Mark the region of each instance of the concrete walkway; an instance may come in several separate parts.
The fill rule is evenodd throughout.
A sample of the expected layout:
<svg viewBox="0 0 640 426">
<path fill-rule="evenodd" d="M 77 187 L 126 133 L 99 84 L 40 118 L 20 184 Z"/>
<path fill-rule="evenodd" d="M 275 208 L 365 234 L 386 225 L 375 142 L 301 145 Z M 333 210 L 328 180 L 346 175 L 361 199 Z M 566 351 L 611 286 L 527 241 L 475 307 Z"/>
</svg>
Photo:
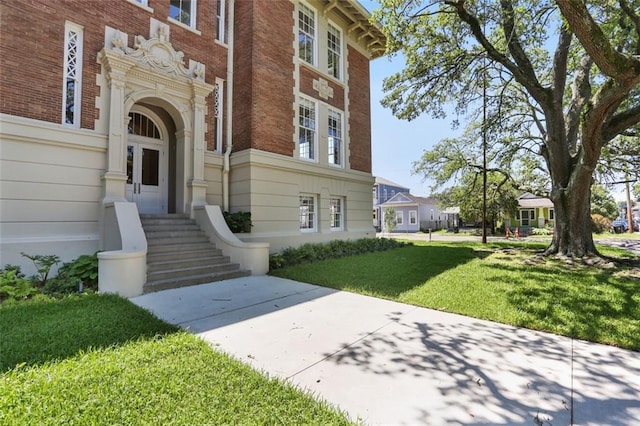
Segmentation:
<svg viewBox="0 0 640 426">
<path fill-rule="evenodd" d="M 369 424 L 445 425 L 458 424 L 493 425 L 640 425 L 640 353 L 465 317 L 268 276 L 255 276 L 143 295 L 130 300 L 167 321 L 189 330 L 224 351 L 270 375 L 285 378 L 345 410 L 354 419 Z"/>
</svg>

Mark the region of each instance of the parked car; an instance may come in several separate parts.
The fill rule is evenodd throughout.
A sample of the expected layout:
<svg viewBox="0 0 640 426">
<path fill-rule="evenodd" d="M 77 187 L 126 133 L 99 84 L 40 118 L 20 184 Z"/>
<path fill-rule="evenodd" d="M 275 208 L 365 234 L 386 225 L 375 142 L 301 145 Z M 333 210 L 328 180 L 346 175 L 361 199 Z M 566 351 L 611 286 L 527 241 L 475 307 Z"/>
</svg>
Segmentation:
<svg viewBox="0 0 640 426">
<path fill-rule="evenodd" d="M 614 232 L 617 233 L 628 232 L 629 228 L 628 221 L 627 219 L 617 219 L 612 222 L 612 227 Z M 633 219 L 633 231 L 636 232 L 640 231 L 640 225 L 638 221 L 639 220 Z"/>
</svg>

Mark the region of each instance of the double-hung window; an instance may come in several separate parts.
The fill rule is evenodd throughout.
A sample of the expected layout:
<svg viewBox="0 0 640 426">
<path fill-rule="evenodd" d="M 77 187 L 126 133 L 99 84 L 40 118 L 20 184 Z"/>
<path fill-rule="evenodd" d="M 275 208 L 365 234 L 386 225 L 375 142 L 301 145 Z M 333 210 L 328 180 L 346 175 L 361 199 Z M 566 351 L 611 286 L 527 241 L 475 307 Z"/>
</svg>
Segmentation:
<svg viewBox="0 0 640 426">
<path fill-rule="evenodd" d="M 315 160 L 316 133 L 317 129 L 316 124 L 317 120 L 316 116 L 317 112 L 316 103 L 306 98 L 300 98 L 299 103 L 299 157 L 303 159 Z"/>
<path fill-rule="evenodd" d="M 169 17 L 187 26 L 194 28 L 196 27 L 196 0 L 170 0 Z"/>
<path fill-rule="evenodd" d="M 329 108 L 328 111 L 328 161 L 330 164 L 339 166 L 342 165 L 343 139 L 342 124 L 342 114 L 339 112 Z"/>
<path fill-rule="evenodd" d="M 331 230 L 335 231 L 343 229 L 343 204 L 341 198 L 330 198 L 330 220 Z"/>
<path fill-rule="evenodd" d="M 305 195 L 299 197 L 299 213 L 300 229 L 301 231 L 310 232 L 315 231 L 316 227 L 316 205 L 314 196 L 309 196 Z"/>
<path fill-rule="evenodd" d="M 396 213 L 396 225 L 403 225 L 403 212 L 401 211 L 397 212 Z"/>
<path fill-rule="evenodd" d="M 65 28 L 64 71 L 63 94 L 63 123 L 75 127 L 80 127 L 81 97 L 82 76 L 83 42 L 83 27 L 77 25 L 66 21 Z"/>
<path fill-rule="evenodd" d="M 225 16 L 225 6 L 226 0 L 217 0 L 216 19 L 216 40 L 226 44 L 226 39 Z"/>
<path fill-rule="evenodd" d="M 340 29 L 330 24 L 329 23 L 327 34 L 328 74 L 340 81 L 342 78 L 342 37 Z"/>
<path fill-rule="evenodd" d="M 416 210 L 413 210 L 409 211 L 409 224 L 412 225 L 416 225 L 417 223 L 417 212 Z"/>
<path fill-rule="evenodd" d="M 311 65 L 316 65 L 316 15 L 314 10 L 300 2 L 298 12 L 298 32 L 299 54 L 299 58 Z"/>
</svg>

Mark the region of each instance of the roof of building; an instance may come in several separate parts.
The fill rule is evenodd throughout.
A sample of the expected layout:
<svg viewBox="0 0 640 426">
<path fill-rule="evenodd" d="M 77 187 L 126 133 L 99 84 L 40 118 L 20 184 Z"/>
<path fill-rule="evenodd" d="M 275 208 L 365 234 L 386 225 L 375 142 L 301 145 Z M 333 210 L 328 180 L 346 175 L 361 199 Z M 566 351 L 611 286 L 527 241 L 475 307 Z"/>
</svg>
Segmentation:
<svg viewBox="0 0 640 426">
<path fill-rule="evenodd" d="M 343 19 L 349 24 L 348 32 L 354 36 L 358 41 L 364 40 L 366 46 L 371 55 L 371 60 L 384 55 L 386 51 L 386 38 L 379 25 L 369 21 L 370 15 L 369 11 L 356 0 L 322 0 L 326 5 L 323 12 L 326 13 L 332 11 Z"/>
<path fill-rule="evenodd" d="M 409 188 L 391 181 L 381 177 L 376 176 L 374 184 L 381 184 L 389 186 L 392 186 L 409 190 Z"/>
<path fill-rule="evenodd" d="M 535 195 L 527 192 L 518 197 L 518 204 L 520 208 L 535 208 L 544 207 L 553 208 L 554 206 L 552 201 L 548 198 Z"/>
<path fill-rule="evenodd" d="M 420 197 L 407 193 L 397 193 L 386 202 L 380 205 L 385 207 L 398 206 L 407 206 L 430 205 L 438 205 L 438 200 L 434 197 Z"/>
</svg>

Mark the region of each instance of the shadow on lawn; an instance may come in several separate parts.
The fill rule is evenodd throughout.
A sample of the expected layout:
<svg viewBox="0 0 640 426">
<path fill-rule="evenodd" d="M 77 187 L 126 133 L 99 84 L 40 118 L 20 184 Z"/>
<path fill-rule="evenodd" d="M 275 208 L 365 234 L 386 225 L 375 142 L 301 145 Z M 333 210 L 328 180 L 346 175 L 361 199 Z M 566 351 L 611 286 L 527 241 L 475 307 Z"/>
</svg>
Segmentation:
<svg viewBox="0 0 640 426">
<path fill-rule="evenodd" d="M 456 316 L 445 316 L 429 322 L 390 318 L 395 324 L 346 345 L 338 353 L 328 354 L 327 362 L 347 366 L 345 374 L 355 370 L 394 378 L 388 383 L 402 383 L 403 389 L 389 389 L 384 392 L 406 392 L 399 409 L 413 414 L 413 423 L 428 424 L 571 424 L 573 420 L 580 424 L 631 424 L 637 419 L 635 415 L 640 408 L 640 383 L 630 379 L 640 375 L 640 364 L 635 353 L 601 345 L 587 345 L 564 338 L 508 326 L 497 327 L 488 322 L 477 320 L 462 321 Z M 387 402 L 383 393 L 378 401 L 371 401 L 372 406 L 383 405 Z"/>
<path fill-rule="evenodd" d="M 491 279 L 509 286 L 506 295 L 509 303 L 522 313 L 517 324 L 528 328 L 549 330 L 559 334 L 591 341 L 600 341 L 638 351 L 640 347 L 640 287 L 636 278 L 612 276 L 619 269 L 605 269 L 589 274 L 583 271 L 561 270 L 537 266 L 522 266 L 502 264 L 488 266 L 498 271 Z"/>
<path fill-rule="evenodd" d="M 140 338 L 148 338 L 177 331 L 177 328 L 162 321 L 150 313 L 115 295 L 102 295 L 93 294 L 80 297 L 71 297 L 57 301 L 31 301 L 0 309 L 0 373 L 20 365 L 34 365 L 71 357 L 82 351 L 94 348 L 105 348 L 125 343 Z"/>
</svg>

